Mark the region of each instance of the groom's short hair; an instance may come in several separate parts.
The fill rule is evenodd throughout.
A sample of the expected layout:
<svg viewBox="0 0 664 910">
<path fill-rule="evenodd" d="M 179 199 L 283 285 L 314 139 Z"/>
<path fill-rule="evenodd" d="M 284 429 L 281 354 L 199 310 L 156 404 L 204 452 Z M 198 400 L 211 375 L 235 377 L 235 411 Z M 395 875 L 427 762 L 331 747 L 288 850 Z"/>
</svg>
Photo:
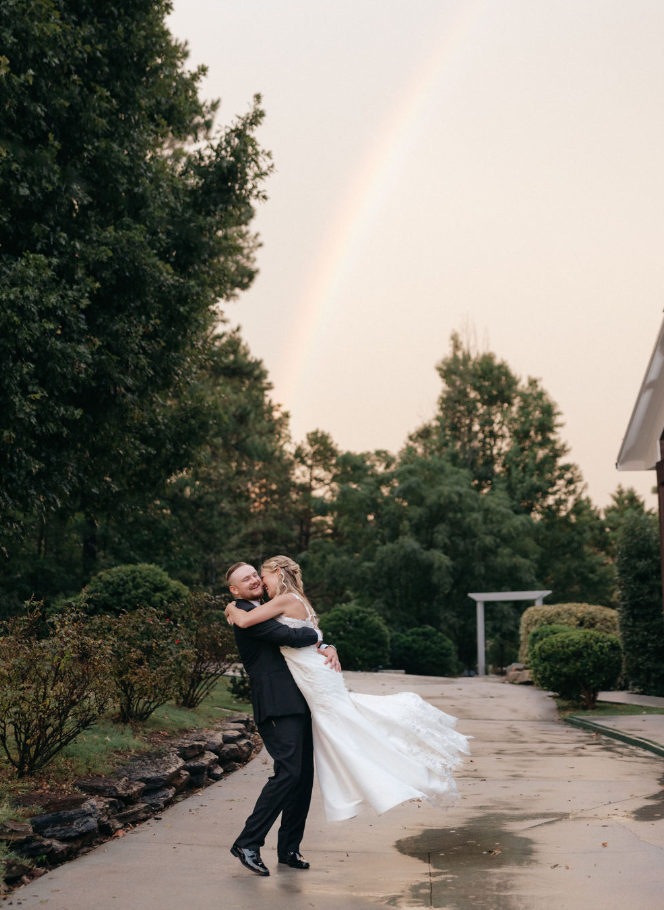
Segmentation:
<svg viewBox="0 0 664 910">
<path fill-rule="evenodd" d="M 246 565 L 251 565 L 245 561 L 241 561 L 234 564 L 226 571 L 225 576 L 225 580 L 227 584 L 230 584 L 230 579 L 235 571 L 240 567 Z"/>
</svg>

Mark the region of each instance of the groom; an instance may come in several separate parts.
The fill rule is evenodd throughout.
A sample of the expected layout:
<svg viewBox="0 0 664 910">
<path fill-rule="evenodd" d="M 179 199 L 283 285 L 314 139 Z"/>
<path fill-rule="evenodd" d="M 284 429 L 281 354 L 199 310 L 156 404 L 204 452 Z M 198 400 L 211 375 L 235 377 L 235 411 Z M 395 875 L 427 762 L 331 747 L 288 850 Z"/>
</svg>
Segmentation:
<svg viewBox="0 0 664 910">
<path fill-rule="evenodd" d="M 311 717 L 306 701 L 296 685 L 279 646 L 303 647 L 318 643 L 318 633 L 309 627 L 293 628 L 271 619 L 244 629 L 234 626 L 234 632 L 239 654 L 251 681 L 254 719 L 264 744 L 274 763 L 274 775 L 269 778 L 231 851 L 248 870 L 264 876 L 270 875 L 259 854 L 267 833 L 281 813 L 277 850 L 279 862 L 298 869 L 307 869 L 309 865 L 299 852 L 310 804 L 314 773 Z M 238 608 L 248 611 L 259 605 L 263 590 L 261 578 L 253 567 L 245 563 L 236 563 L 227 570 L 226 580 Z M 335 648 L 331 647 L 324 659 L 336 670 L 341 670 Z M 320 651 L 328 647 L 320 643 Z"/>
</svg>

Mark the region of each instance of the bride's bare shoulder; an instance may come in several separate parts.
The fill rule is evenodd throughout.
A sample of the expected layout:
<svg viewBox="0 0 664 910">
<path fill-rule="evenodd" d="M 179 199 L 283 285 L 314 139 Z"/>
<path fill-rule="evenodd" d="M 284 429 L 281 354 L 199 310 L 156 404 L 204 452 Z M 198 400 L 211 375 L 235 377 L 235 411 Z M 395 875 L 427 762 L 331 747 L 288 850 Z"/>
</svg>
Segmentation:
<svg viewBox="0 0 664 910">
<path fill-rule="evenodd" d="M 295 618 L 303 618 L 301 614 L 305 613 L 301 600 L 296 596 L 290 592 L 286 592 L 273 598 L 270 602 L 277 609 L 285 615 Z"/>
</svg>

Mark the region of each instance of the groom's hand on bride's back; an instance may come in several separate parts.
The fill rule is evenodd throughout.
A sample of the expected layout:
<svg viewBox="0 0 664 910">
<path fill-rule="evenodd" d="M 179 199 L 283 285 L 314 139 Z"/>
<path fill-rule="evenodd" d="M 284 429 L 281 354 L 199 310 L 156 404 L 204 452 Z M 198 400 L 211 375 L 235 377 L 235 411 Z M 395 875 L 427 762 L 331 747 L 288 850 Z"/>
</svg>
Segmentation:
<svg viewBox="0 0 664 910">
<path fill-rule="evenodd" d="M 326 665 L 328 665 L 337 672 L 343 672 L 341 667 L 336 648 L 331 645 L 327 645 L 320 641 L 317 648 L 320 655 L 324 657 Z"/>
</svg>

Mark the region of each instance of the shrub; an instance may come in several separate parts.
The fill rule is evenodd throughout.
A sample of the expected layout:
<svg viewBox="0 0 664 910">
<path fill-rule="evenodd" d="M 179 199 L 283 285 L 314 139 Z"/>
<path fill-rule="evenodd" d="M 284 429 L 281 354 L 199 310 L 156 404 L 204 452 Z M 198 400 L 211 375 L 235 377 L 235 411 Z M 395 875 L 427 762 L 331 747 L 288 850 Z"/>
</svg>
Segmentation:
<svg viewBox="0 0 664 910">
<path fill-rule="evenodd" d="M 423 626 L 411 629 L 404 633 L 393 633 L 391 637 L 391 656 L 392 666 L 413 674 L 440 676 L 452 676 L 458 672 L 458 664 L 455 647 L 451 640 L 442 633 L 429 626 Z"/>
<path fill-rule="evenodd" d="M 89 727 L 106 708 L 110 699 L 108 681 L 109 650 L 104 641 L 94 636 L 89 623 L 84 622 L 80 614 L 69 609 L 48 621 L 45 634 L 39 605 L 32 605 L 26 616 L 12 618 L 4 623 L 0 640 L 0 745 L 19 778 L 43 767 L 84 730 Z"/>
<path fill-rule="evenodd" d="M 553 624 L 551 625 L 542 625 L 537 627 L 534 631 L 530 633 L 528 640 L 528 662 L 531 663 L 533 649 L 541 641 L 555 634 L 562 632 L 570 632 L 570 626 L 559 624 Z"/>
<path fill-rule="evenodd" d="M 152 607 L 141 607 L 117 617 L 102 617 L 96 622 L 108 637 L 112 653 L 109 671 L 114 684 L 119 707 L 118 720 L 124 723 L 147 720 L 154 710 L 174 697 L 181 690 L 194 658 L 194 652 L 187 639 L 186 632 L 162 612 Z"/>
<path fill-rule="evenodd" d="M 591 629 L 614 635 L 619 635 L 618 619 L 616 610 L 610 608 L 582 603 L 569 603 L 563 604 L 533 606 L 525 610 L 521 618 L 520 631 L 520 646 L 519 659 L 525 663 L 528 658 L 528 642 L 530 634 L 537 628 L 542 625 L 560 624 L 572 628 Z"/>
<path fill-rule="evenodd" d="M 239 669 L 239 674 L 230 678 L 229 689 L 235 700 L 242 703 L 251 703 L 252 699 L 252 690 L 250 678 L 242 666 Z"/>
<path fill-rule="evenodd" d="M 390 658 L 390 638 L 389 631 L 384 621 L 374 610 L 360 606 L 352 602 L 346 605 L 339 606 L 320 617 L 319 624 L 327 641 L 336 646 L 342 666 L 349 670 L 373 670 L 381 666 L 387 666 Z"/>
<path fill-rule="evenodd" d="M 620 629 L 624 651 L 624 673 L 627 687 L 654 696 L 664 696 L 664 618 L 662 608 L 662 596 L 659 535 L 656 521 L 647 515 L 631 515 L 626 518 L 617 543 L 618 609 Z"/>
<path fill-rule="evenodd" d="M 134 610 L 137 606 L 150 607 L 160 610 L 186 601 L 190 591 L 181 583 L 172 579 L 158 566 L 150 564 L 120 565 L 104 571 L 93 577 L 87 587 L 81 594 L 81 600 L 87 602 L 89 613 L 117 615 Z"/>
<path fill-rule="evenodd" d="M 190 708 L 195 708 L 209 695 L 219 677 L 223 676 L 239 658 L 232 627 L 228 623 L 223 612 L 222 598 L 204 593 L 196 593 L 190 597 L 186 605 L 181 625 L 186 631 L 194 652 L 193 660 L 190 664 L 180 684 L 177 700 L 180 705 Z"/>
<path fill-rule="evenodd" d="M 622 664 L 622 654 L 619 640 L 616 636 L 593 630 L 571 630 L 550 635 L 533 648 L 531 669 L 537 686 L 556 692 L 563 698 L 573 701 L 583 701 L 585 708 L 594 708 L 599 690 L 613 688 L 620 676 Z"/>
</svg>

